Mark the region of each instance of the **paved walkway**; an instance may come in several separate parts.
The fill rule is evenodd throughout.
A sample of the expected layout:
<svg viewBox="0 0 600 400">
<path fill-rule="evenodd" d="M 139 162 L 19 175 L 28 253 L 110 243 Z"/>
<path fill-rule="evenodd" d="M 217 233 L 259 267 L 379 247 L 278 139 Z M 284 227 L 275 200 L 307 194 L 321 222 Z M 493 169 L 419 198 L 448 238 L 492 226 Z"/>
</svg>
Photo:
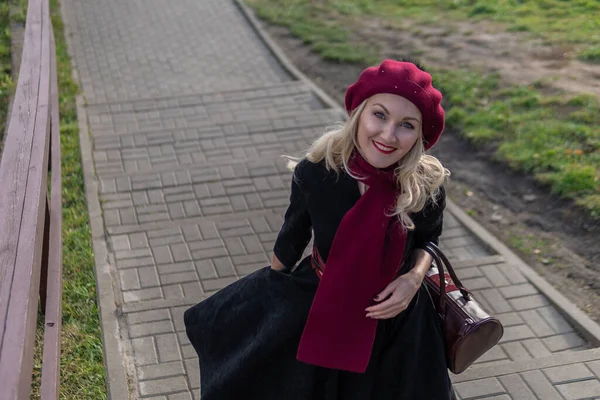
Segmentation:
<svg viewBox="0 0 600 400">
<path fill-rule="evenodd" d="M 324 126 L 340 119 L 341 110 L 326 107 L 304 81 L 295 79 L 279 65 L 232 0 L 63 0 L 73 56 L 86 101 L 82 130 L 89 124 L 91 139 L 88 151 L 85 133 L 82 137 L 83 152 L 92 151 L 95 177 L 89 174 L 91 164 L 86 164 L 88 186 L 111 396 L 115 399 L 136 398 L 172 400 L 199 399 L 199 371 L 195 353 L 185 336 L 182 315 L 185 309 L 228 284 L 269 263 L 272 247 L 288 203 L 290 175 L 279 155 L 302 152 Z M 600 398 L 600 353 L 592 348 L 531 281 L 510 254 L 495 247 L 493 241 L 471 231 L 476 224 L 452 207 L 446 215 L 442 245 L 456 262 L 461 277 L 488 309 L 500 317 L 507 329 L 501 343 L 464 374 L 453 378 L 461 399 L 577 399 Z M 102 210 L 94 210 L 97 195 Z M 107 246 L 106 258 L 101 255 L 102 244 Z"/>
</svg>

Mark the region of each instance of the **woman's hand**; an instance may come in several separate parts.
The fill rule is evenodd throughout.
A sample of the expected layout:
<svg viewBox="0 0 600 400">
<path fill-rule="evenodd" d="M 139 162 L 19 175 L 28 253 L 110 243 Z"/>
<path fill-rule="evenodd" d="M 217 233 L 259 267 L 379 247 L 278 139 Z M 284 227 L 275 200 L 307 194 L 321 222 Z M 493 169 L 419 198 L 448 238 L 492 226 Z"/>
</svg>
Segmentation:
<svg viewBox="0 0 600 400">
<path fill-rule="evenodd" d="M 366 309 L 367 314 L 366 317 L 376 319 L 388 319 L 396 316 L 406 309 L 421 285 L 423 277 L 420 273 L 411 270 L 405 274 L 401 275 L 393 281 L 380 293 L 375 297 L 375 301 L 385 300 L 378 304 L 371 306 Z"/>
<path fill-rule="evenodd" d="M 279 260 L 274 254 L 272 258 L 271 269 L 278 271 L 282 271 L 286 269 L 286 268 L 280 260 Z"/>
</svg>

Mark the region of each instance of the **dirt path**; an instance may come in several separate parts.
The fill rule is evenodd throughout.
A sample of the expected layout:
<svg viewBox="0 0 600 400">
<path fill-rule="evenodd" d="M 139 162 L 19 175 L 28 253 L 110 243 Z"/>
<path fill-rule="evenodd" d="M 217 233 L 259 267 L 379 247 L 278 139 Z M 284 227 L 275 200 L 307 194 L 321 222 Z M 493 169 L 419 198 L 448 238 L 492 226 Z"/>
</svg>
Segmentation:
<svg viewBox="0 0 600 400">
<path fill-rule="evenodd" d="M 493 161 L 493 154 L 488 150 L 476 149 L 454 132 L 446 131 L 434 152 L 453 173 L 448 189 L 453 200 L 514 250 L 553 285 L 594 319 L 600 323 L 600 220 L 592 221 L 571 203 L 550 194 L 548 189 L 540 186 L 530 177 L 510 171 L 506 166 Z M 417 57 L 429 66 L 449 68 L 468 67 L 497 72 L 506 83 L 529 84 L 541 79 L 556 87 L 569 91 L 594 93 L 600 97 L 600 65 L 583 64 L 573 59 L 572 48 L 544 46 L 540 40 L 527 40 L 515 33 L 507 33 L 489 24 L 448 23 L 445 27 L 405 26 L 402 31 L 394 30 L 375 20 L 366 20 L 357 29 L 357 38 L 377 47 L 384 58 Z M 346 87 L 355 80 L 362 67 L 325 62 L 282 27 L 266 26 L 267 30 L 296 66 L 338 101 L 342 102 Z"/>
<path fill-rule="evenodd" d="M 378 47 L 384 58 L 392 58 L 410 52 L 420 54 L 419 58 L 427 65 L 452 69 L 462 67 L 474 68 L 486 72 L 498 72 L 507 82 L 519 84 L 529 84 L 542 79 L 557 88 L 573 92 L 585 92 L 592 93 L 600 97 L 600 64 L 587 64 L 576 60 L 573 46 L 557 45 L 545 45 L 543 40 L 527 38 L 522 34 L 506 32 L 499 27 L 488 22 L 462 23 L 448 21 L 446 25 L 426 26 L 404 25 L 401 32 L 384 27 L 378 20 L 364 20 L 357 30 L 359 38 Z"/>
</svg>

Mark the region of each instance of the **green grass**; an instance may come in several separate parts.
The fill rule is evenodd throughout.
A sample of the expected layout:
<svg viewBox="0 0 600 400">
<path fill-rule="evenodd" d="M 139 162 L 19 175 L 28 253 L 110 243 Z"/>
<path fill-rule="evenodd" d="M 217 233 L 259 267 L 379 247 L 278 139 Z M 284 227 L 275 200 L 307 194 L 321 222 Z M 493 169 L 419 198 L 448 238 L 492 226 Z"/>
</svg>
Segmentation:
<svg viewBox="0 0 600 400">
<path fill-rule="evenodd" d="M 63 221 L 63 316 L 61 374 L 61 399 L 107 399 L 106 383 L 98 308 L 96 302 L 96 294 L 93 256 L 80 152 L 75 97 L 79 90 L 71 75 L 71 64 L 68 56 L 58 0 L 51 0 L 51 13 L 56 43 L 60 112 L 62 171 Z M 40 365 L 38 352 L 34 373 L 34 393 L 31 398 L 38 398 L 37 389 L 39 382 Z M 42 334 L 38 328 L 38 338 Z"/>
<path fill-rule="evenodd" d="M 563 197 L 570 198 L 589 211 L 592 216 L 600 217 L 600 119 L 598 99 L 590 95 L 569 96 L 544 94 L 536 86 L 507 88 L 500 85 L 497 76 L 482 77 L 474 73 L 458 71 L 438 74 L 440 85 L 451 108 L 448 110 L 447 123 L 477 144 L 494 144 L 497 148 L 498 156 L 514 168 L 534 175 L 539 181 L 549 185 L 552 191 Z"/>
<path fill-rule="evenodd" d="M 600 62 L 600 45 L 598 45 L 593 47 L 589 47 L 579 53 L 578 57 L 580 60 L 597 63 Z"/>
<path fill-rule="evenodd" d="M 497 150 L 497 156 L 513 168 L 533 175 L 558 195 L 571 199 L 589 212 L 590 216 L 600 219 L 600 122 L 599 103 L 596 98 L 583 95 L 574 97 L 549 89 L 544 82 L 520 87 L 501 84 L 498 75 L 484 75 L 471 71 L 430 70 L 444 94 L 448 128 L 456 130 L 478 145 L 494 146 Z M 324 58 L 363 65 L 370 65 L 380 58 L 376 48 L 367 46 L 352 30 L 353 21 L 366 15 L 379 16 L 386 20 L 407 18 L 423 21 L 443 18 L 490 18 L 505 21 L 513 21 L 515 29 L 534 31 L 542 26 L 547 26 L 547 35 L 564 40 L 587 40 L 588 45 L 599 42 L 600 29 L 585 35 L 586 29 L 600 22 L 593 20 L 591 12 L 600 8 L 598 1 L 508 1 L 490 2 L 466 1 L 424 1 L 382 0 L 378 1 L 356 0 L 315 2 L 307 0 L 246 0 L 256 10 L 258 15 L 271 23 L 285 26 Z M 568 22 L 577 20 L 579 25 L 574 30 Z M 546 11 L 540 3 L 557 6 Z M 540 26 L 528 23 L 529 19 L 539 20 Z M 397 21 L 388 26 L 397 27 L 402 24 Z"/>
<path fill-rule="evenodd" d="M 12 67 L 11 60 L 11 44 L 10 21 L 10 2 L 7 0 L 0 0 L 0 143 L 6 128 L 7 116 L 8 111 L 9 97 L 13 84 L 11 76 Z M 3 147 L 0 144 L 0 149 Z"/>
<path fill-rule="evenodd" d="M 404 21 L 432 24 L 448 20 L 490 20 L 504 25 L 508 31 L 525 32 L 555 44 L 573 44 L 577 46 L 579 58 L 585 61 L 600 61 L 599 49 L 600 45 L 600 2 L 596 0 L 528 0 L 499 0 L 495 1 L 481 0 L 346 0 L 309 1 L 304 0 L 248 0 L 249 4 L 256 7 L 263 18 L 285 25 L 291 20 L 300 18 L 307 22 L 319 24 L 329 17 L 339 21 L 341 17 L 352 17 L 369 16 L 383 18 L 398 27 L 402 27 Z"/>
</svg>

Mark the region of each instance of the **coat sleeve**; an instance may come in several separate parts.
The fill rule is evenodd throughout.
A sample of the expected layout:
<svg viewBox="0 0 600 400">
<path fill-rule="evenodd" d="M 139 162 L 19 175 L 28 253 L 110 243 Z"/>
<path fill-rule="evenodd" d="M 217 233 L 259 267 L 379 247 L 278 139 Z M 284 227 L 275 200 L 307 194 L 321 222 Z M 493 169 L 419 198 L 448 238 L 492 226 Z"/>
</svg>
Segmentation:
<svg viewBox="0 0 600 400">
<path fill-rule="evenodd" d="M 415 224 L 414 248 L 418 248 L 426 242 L 431 241 L 437 245 L 439 242 L 439 237 L 442 233 L 443 221 L 443 214 L 446 204 L 446 195 L 443 185 L 440 189 L 436 202 L 430 201 L 426 204 L 425 208 L 412 219 Z"/>
<path fill-rule="evenodd" d="M 302 189 L 303 177 L 303 170 L 307 160 L 303 160 L 296 166 L 291 186 L 290 204 L 285 214 L 283 225 L 279 233 L 275 243 L 274 250 L 275 255 L 283 264 L 288 269 L 292 267 L 298 262 L 311 239 L 312 233 L 312 225 L 310 215 L 307 208 L 306 199 Z"/>
</svg>

